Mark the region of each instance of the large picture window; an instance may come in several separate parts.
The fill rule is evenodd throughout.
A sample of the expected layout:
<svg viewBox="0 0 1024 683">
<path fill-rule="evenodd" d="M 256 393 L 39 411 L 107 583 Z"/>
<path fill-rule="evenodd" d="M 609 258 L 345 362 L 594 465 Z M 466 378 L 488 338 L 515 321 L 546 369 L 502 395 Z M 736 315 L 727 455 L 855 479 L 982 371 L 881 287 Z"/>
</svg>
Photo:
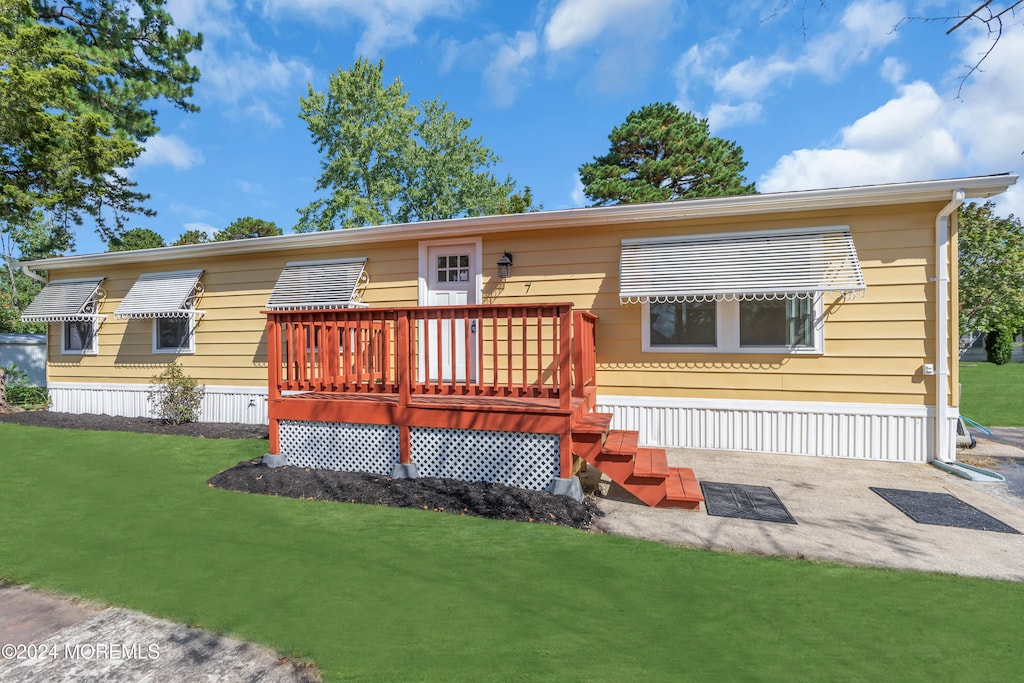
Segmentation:
<svg viewBox="0 0 1024 683">
<path fill-rule="evenodd" d="M 802 298 L 786 299 L 726 300 L 700 302 L 656 302 L 643 305 L 643 350 L 651 352 L 697 352 L 782 354 L 823 352 L 822 316 L 822 298 Z"/>
</svg>

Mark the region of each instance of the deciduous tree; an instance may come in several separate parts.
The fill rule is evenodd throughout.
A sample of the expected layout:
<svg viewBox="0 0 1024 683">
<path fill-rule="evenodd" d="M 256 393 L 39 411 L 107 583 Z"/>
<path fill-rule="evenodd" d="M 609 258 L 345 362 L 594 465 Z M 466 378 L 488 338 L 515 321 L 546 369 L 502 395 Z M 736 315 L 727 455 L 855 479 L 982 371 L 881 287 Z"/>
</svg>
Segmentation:
<svg viewBox="0 0 1024 683">
<path fill-rule="evenodd" d="M 743 158 L 743 150 L 736 143 L 710 135 L 707 121 L 668 103 L 654 103 L 630 113 L 623 124 L 614 128 L 609 136 L 611 144 L 608 153 L 579 168 L 585 194 L 597 205 L 661 201 L 756 193 L 755 184 L 746 182 L 742 174 L 747 164 Z"/>
<path fill-rule="evenodd" d="M 981 205 L 970 203 L 962 205 L 959 214 L 958 242 L 959 246 L 959 320 L 961 335 L 973 332 L 985 332 L 1002 329 L 1017 331 L 1024 325 L 1024 225 L 1011 214 L 1005 218 L 997 216 L 992 201 Z"/>
<path fill-rule="evenodd" d="M 498 180 L 491 171 L 501 159 L 478 138 L 470 138 L 467 132 L 472 122 L 447 110 L 447 104 L 437 99 L 412 106 L 399 78 L 385 87 L 383 80 L 384 63 L 360 59 L 347 71 L 339 70 L 330 77 L 326 92 L 317 92 L 310 84 L 308 97 L 300 99 L 300 117 L 307 122 L 312 138 L 323 156 L 321 175 L 315 189 L 326 194 L 299 211 L 300 217 L 296 230 L 302 232 L 498 213 L 509 205 L 516 187 L 513 179 Z"/>
</svg>

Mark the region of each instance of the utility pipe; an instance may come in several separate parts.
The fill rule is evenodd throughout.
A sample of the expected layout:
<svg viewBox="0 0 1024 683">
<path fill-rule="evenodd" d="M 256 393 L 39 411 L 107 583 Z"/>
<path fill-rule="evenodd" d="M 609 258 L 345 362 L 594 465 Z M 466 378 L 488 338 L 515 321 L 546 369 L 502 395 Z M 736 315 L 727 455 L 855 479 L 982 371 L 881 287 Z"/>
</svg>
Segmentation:
<svg viewBox="0 0 1024 683">
<path fill-rule="evenodd" d="M 936 342 L 935 435 L 934 439 L 936 451 L 935 460 L 947 462 L 954 451 L 950 431 L 947 426 L 949 403 L 948 398 L 951 392 L 949 362 L 949 327 L 950 323 L 949 308 L 950 265 L 949 254 L 949 217 L 964 203 L 965 195 L 964 190 L 955 190 L 949 203 L 944 206 L 936 216 L 935 225 L 936 255 Z"/>
</svg>

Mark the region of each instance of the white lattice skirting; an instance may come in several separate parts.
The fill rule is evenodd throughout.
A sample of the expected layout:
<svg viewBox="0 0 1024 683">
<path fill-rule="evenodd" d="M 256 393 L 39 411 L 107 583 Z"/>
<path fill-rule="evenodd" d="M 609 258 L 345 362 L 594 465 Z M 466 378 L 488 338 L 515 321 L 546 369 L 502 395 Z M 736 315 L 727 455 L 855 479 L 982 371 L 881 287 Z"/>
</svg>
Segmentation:
<svg viewBox="0 0 1024 683">
<path fill-rule="evenodd" d="M 612 428 L 639 431 L 641 444 L 647 446 L 760 452 L 890 461 L 928 462 L 934 458 L 934 407 L 881 404 L 861 404 L 661 398 L 599 395 L 596 411 L 613 413 Z M 950 444 L 954 444 L 958 410 L 951 406 L 947 427 L 950 431 Z M 952 460 L 956 453 L 948 453 L 945 457 Z"/>
<path fill-rule="evenodd" d="M 47 386 L 51 400 L 51 411 L 78 414 L 100 414 L 127 417 L 155 417 L 146 396 L 152 385 L 143 384 L 93 383 L 51 382 Z M 201 406 L 200 421 L 207 422 L 258 424 L 267 424 L 267 387 L 206 385 L 206 390 Z"/>
<path fill-rule="evenodd" d="M 559 440 L 558 435 L 474 430 L 465 430 L 412 427 L 411 432 L 411 458 L 420 476 L 450 478 L 465 481 L 484 481 L 543 491 L 559 473 Z M 283 421 L 279 422 L 280 450 L 290 465 L 322 469 L 366 472 L 388 476 L 399 461 L 399 430 L 396 426 L 329 422 Z"/>
</svg>

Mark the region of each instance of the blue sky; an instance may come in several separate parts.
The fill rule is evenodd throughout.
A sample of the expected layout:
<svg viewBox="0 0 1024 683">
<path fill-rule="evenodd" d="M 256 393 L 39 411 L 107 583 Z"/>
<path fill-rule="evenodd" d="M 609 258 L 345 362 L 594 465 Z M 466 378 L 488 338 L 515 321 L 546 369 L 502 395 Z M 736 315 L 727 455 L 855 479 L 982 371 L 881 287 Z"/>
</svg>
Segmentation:
<svg viewBox="0 0 1024 683">
<path fill-rule="evenodd" d="M 546 210 L 585 206 L 577 167 L 608 150 L 608 133 L 632 111 L 652 102 L 671 101 L 708 119 L 714 134 L 740 143 L 749 164 L 745 174 L 762 192 L 892 182 L 1022 171 L 1024 162 L 1024 12 L 1005 15 L 1005 34 L 980 71 L 962 80 L 991 41 L 972 21 L 948 36 L 949 22 L 924 20 L 970 11 L 981 2 L 880 1 L 834 2 L 772 0 L 728 3 L 669 0 L 552 0 L 501 2 L 474 0 L 168 0 L 176 25 L 205 33 L 205 48 L 193 60 L 203 72 L 194 97 L 202 112 L 186 115 L 160 103 L 160 129 L 131 173 L 159 215 L 132 219 L 130 226 L 154 229 L 170 242 L 187 229 L 216 230 L 245 215 L 271 220 L 290 233 L 299 209 L 312 201 L 321 159 L 297 110 L 310 85 L 324 91 L 330 73 L 350 67 L 359 56 L 385 59 L 385 81 L 400 78 L 414 103 L 440 95 L 504 161 L 498 171 L 531 188 Z M 1024 215 L 1024 188 L 1017 187 L 999 200 L 999 213 Z M 87 224 L 79 231 L 77 253 L 106 250 Z"/>
</svg>

